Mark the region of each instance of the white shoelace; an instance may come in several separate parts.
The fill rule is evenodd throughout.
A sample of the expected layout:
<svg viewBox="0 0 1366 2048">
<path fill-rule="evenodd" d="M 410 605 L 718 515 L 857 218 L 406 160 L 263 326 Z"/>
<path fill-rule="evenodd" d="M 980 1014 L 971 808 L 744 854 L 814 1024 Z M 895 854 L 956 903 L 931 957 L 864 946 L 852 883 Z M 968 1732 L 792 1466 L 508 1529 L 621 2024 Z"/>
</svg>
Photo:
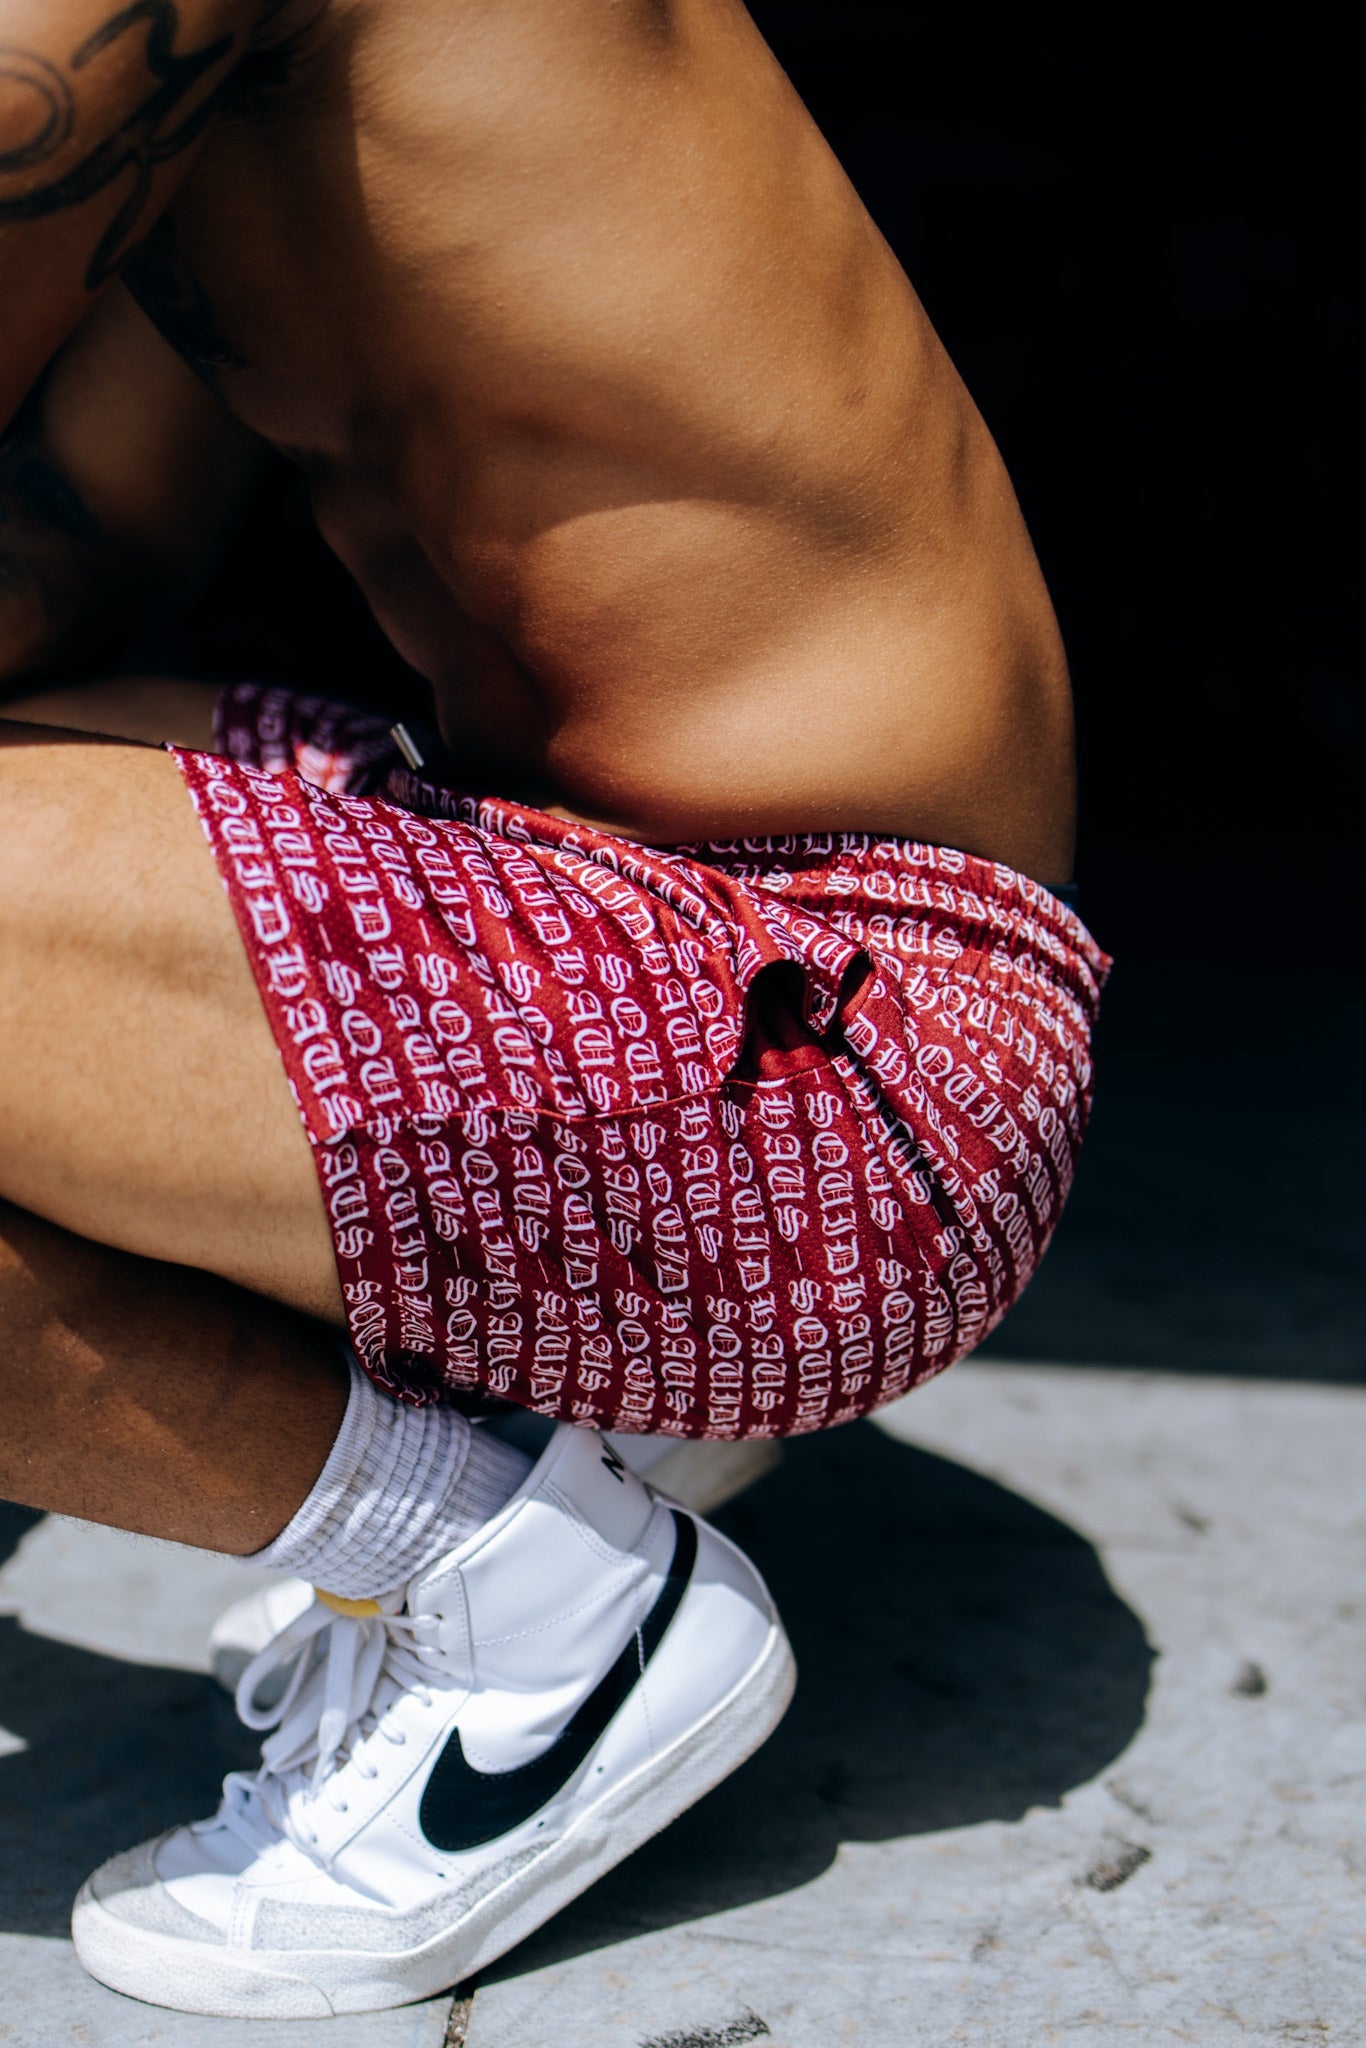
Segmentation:
<svg viewBox="0 0 1366 2048">
<path fill-rule="evenodd" d="M 423 1705 L 431 1705 L 430 1672 L 417 1654 L 416 1639 L 438 1625 L 437 1617 L 382 1613 L 351 1617 L 316 1599 L 306 1612 L 287 1627 L 245 1668 L 236 1691 L 236 1709 L 246 1727 L 275 1731 L 262 1746 L 262 1765 L 254 1772 L 233 1772 L 225 1779 L 221 1809 L 214 1819 L 194 1824 L 197 1832 L 224 1825 L 253 1851 L 264 1850 L 282 1835 L 316 1858 L 319 1835 L 308 1823 L 307 1808 L 328 1790 L 335 1810 L 345 1812 L 348 1804 L 335 1783 L 342 1765 L 350 1761 L 367 1780 L 378 1776 L 378 1767 L 364 1757 L 364 1745 L 377 1731 L 397 1746 L 407 1739 L 402 1731 L 385 1726 L 383 1713 L 400 1691 L 415 1690 Z M 263 1681 L 296 1658 L 295 1670 L 277 1706 L 262 1711 L 254 1702 Z"/>
</svg>

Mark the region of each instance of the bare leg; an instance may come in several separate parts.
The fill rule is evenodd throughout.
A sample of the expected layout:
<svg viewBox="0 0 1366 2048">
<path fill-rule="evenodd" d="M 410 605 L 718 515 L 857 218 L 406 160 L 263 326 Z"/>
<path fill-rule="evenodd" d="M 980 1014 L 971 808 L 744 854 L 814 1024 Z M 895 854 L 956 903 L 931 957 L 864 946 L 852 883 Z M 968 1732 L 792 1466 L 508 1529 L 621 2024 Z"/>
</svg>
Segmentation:
<svg viewBox="0 0 1366 2048">
<path fill-rule="evenodd" d="M 164 677 L 120 676 L 101 681 L 65 682 L 35 689 L 0 703 L 0 718 L 90 734 L 119 737 L 155 745 L 167 742 L 204 751 L 213 750 L 213 708 L 220 691 L 217 684 Z"/>
<path fill-rule="evenodd" d="M 341 1322 L 342 1306 L 327 1220 L 310 1153 L 219 877 L 174 763 L 152 749 L 103 744 L 30 725 L 0 724 L 0 1197 L 98 1243 L 213 1273 L 297 1308 Z"/>
<path fill-rule="evenodd" d="M 0 1203 L 0 1498 L 175 1541 L 245 1556 L 276 1537 L 309 1492 L 328 1456 L 346 1407 L 348 1378 L 335 1341 L 319 1326 L 208 1276 L 107 1251 Z"/>
</svg>

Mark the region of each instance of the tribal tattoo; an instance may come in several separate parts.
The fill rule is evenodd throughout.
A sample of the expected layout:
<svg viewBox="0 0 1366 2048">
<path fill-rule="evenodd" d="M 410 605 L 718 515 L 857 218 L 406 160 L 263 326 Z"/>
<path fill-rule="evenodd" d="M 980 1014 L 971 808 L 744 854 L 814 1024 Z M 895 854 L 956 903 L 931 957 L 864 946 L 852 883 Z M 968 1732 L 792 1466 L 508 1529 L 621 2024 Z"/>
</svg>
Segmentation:
<svg viewBox="0 0 1366 2048">
<path fill-rule="evenodd" d="M 126 188 L 114 217 L 99 238 L 86 272 L 86 287 L 94 292 L 113 275 L 136 241 L 158 167 L 183 153 L 204 133 L 215 113 L 222 84 L 195 99 L 204 79 L 231 56 L 236 40 L 229 32 L 195 50 L 177 53 L 181 14 L 173 0 L 129 0 L 76 48 L 64 68 L 28 49 L 0 45 L 0 87 L 29 95 L 33 108 L 33 132 L 23 141 L 0 152 L 0 223 L 37 220 L 80 205 L 121 182 Z M 70 79 L 129 34 L 141 34 L 149 87 L 139 102 L 62 174 L 43 176 L 71 141 L 77 127 L 76 100 Z"/>
</svg>

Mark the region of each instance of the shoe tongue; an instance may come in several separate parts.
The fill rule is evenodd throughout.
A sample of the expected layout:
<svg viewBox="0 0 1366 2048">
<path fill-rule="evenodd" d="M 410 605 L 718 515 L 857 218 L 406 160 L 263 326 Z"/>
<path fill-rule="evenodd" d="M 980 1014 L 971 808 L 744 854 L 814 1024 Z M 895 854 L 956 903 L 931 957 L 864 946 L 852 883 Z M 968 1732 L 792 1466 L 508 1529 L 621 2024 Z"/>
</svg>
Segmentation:
<svg viewBox="0 0 1366 2048">
<path fill-rule="evenodd" d="M 403 1610 L 407 1587 L 401 1587 L 377 1597 L 355 1598 L 335 1593 L 316 1585 L 313 1590 L 317 1600 L 332 1612 L 345 1618 L 360 1620 L 375 1618 L 384 1614 L 396 1614 Z"/>
</svg>

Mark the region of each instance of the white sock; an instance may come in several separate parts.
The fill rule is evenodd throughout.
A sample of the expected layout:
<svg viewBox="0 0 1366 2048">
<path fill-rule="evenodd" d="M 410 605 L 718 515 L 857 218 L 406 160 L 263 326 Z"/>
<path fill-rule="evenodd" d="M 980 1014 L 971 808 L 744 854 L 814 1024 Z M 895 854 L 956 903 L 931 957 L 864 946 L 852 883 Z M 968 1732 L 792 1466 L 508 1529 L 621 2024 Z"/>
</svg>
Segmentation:
<svg viewBox="0 0 1366 2048">
<path fill-rule="evenodd" d="M 381 1394 L 352 1357 L 349 1401 L 337 1439 L 313 1490 L 278 1537 L 250 1560 L 261 1567 L 288 1571 L 347 1599 L 373 1598 L 396 1589 L 466 1539 L 506 1503 L 531 1468 L 532 1460 L 447 1406 L 412 1409 Z"/>
</svg>

